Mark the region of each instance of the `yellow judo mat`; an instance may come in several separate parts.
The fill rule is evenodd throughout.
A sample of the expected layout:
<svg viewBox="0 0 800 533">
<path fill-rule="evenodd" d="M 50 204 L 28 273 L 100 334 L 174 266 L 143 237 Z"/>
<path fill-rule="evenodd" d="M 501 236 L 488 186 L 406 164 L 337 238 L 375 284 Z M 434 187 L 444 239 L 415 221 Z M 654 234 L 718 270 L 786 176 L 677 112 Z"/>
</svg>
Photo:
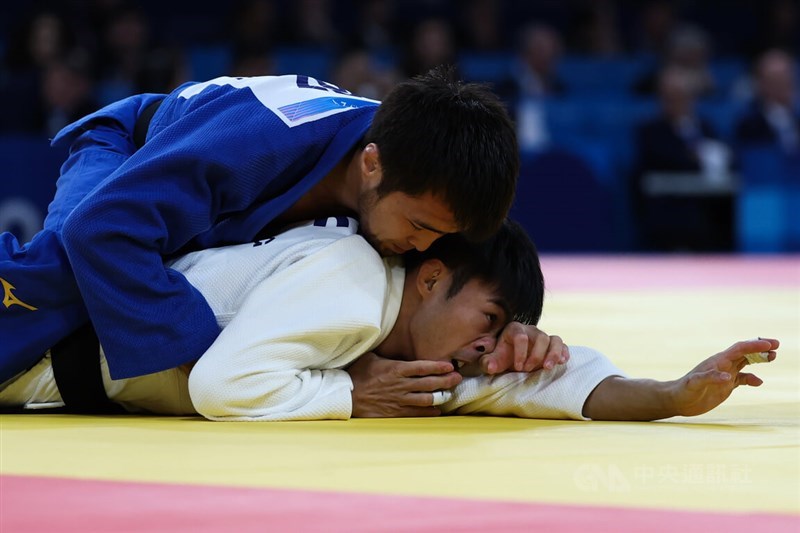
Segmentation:
<svg viewBox="0 0 800 533">
<path fill-rule="evenodd" d="M 0 525 L 2 532 L 43 530 L 164 530 L 289 531 L 434 530 L 531 530 L 535 524 L 551 530 L 717 530 L 713 524 L 734 524 L 733 530 L 800 531 L 800 257 L 773 259 L 672 259 L 552 257 L 542 261 L 549 286 L 541 328 L 573 345 L 589 345 L 606 354 L 631 377 L 678 379 L 702 360 L 741 340 L 762 336 L 781 339 L 776 361 L 749 369 L 765 381 L 761 388 L 739 387 L 723 405 L 703 416 L 645 423 L 555 421 L 478 417 L 266 423 L 221 423 L 188 418 L 9 415 L 0 417 Z M 172 496 L 196 487 L 195 507 L 168 506 L 124 493 L 119 508 L 134 504 L 143 522 L 114 523 L 121 512 L 111 500 L 118 483 L 144 487 L 155 495 L 161 486 L 173 488 Z M 88 503 L 79 499 L 61 509 L 54 501 L 87 486 L 83 482 L 102 482 L 91 498 L 103 498 L 106 515 L 85 523 Z M 245 491 L 229 500 L 200 490 L 269 489 L 251 493 L 261 511 L 237 511 L 232 501 L 243 501 Z M 383 500 L 368 497 L 391 498 L 402 510 L 392 514 Z M 65 484 L 64 492 L 47 497 L 47 489 Z M 334 509 L 358 507 L 342 517 Z M 447 522 L 440 515 L 453 507 Z"/>
</svg>

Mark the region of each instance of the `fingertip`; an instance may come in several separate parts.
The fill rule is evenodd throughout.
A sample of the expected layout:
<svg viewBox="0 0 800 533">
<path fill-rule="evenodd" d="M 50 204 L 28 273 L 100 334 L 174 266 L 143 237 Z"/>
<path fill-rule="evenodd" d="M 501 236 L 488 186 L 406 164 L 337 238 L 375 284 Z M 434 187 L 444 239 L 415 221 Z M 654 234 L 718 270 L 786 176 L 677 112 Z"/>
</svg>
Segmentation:
<svg viewBox="0 0 800 533">
<path fill-rule="evenodd" d="M 731 378 L 731 374 L 726 372 L 721 372 L 717 374 L 718 379 L 721 381 L 729 381 Z"/>
</svg>

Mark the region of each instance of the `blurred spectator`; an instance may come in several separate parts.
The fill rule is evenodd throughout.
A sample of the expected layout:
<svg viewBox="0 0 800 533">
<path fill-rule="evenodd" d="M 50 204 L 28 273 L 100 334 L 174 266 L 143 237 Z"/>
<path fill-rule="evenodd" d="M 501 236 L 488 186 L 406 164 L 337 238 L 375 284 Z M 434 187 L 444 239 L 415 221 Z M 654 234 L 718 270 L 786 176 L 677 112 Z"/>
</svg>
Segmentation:
<svg viewBox="0 0 800 533">
<path fill-rule="evenodd" d="M 617 23 L 617 4 L 612 0 L 596 0 L 577 9 L 572 21 L 569 26 L 572 30 L 568 39 L 570 52 L 598 57 L 616 56 L 622 52 L 622 46 Z"/>
<path fill-rule="evenodd" d="M 794 154 L 800 153 L 800 117 L 796 105 L 796 82 L 795 59 L 785 52 L 775 49 L 767 52 L 759 59 L 755 71 L 757 96 L 751 107 L 737 124 L 735 137 L 738 144 L 773 144 L 780 147 L 785 153 Z"/>
<path fill-rule="evenodd" d="M 101 99 L 106 103 L 131 94 L 147 92 L 168 92 L 185 79 L 185 67 L 182 52 L 157 44 L 151 34 L 150 24 L 143 11 L 135 4 L 126 3 L 118 6 L 110 13 L 107 25 L 104 29 L 100 58 L 100 81 L 108 93 Z"/>
<path fill-rule="evenodd" d="M 321 47 L 329 49 L 339 47 L 342 43 L 342 37 L 333 22 L 331 4 L 328 0 L 295 0 L 290 3 L 290 32 L 288 36 L 292 44 L 300 46 Z"/>
<path fill-rule="evenodd" d="M 235 5 L 232 13 L 230 37 L 234 53 L 247 56 L 253 54 L 257 51 L 261 51 L 265 54 L 275 46 L 282 37 L 279 33 L 278 14 L 274 0 L 242 0 Z"/>
<path fill-rule="evenodd" d="M 518 59 L 514 68 L 513 79 L 515 96 L 540 98 L 545 96 L 562 94 L 567 90 L 557 74 L 557 67 L 563 51 L 563 44 L 560 34 L 553 28 L 543 24 L 535 23 L 523 29 L 520 44 Z"/>
<path fill-rule="evenodd" d="M 674 2 L 667 0 L 651 0 L 645 3 L 635 25 L 632 48 L 635 54 L 656 57 L 663 57 L 667 51 L 669 39 L 677 24 Z"/>
<path fill-rule="evenodd" d="M 335 66 L 331 81 L 337 86 L 359 95 L 380 101 L 399 80 L 397 74 L 393 69 L 377 64 L 366 49 L 355 49 L 342 56 Z"/>
<path fill-rule="evenodd" d="M 762 22 L 758 24 L 756 40 L 749 51 L 752 58 L 759 56 L 771 49 L 781 49 L 791 54 L 800 49 L 800 29 L 798 25 L 800 21 L 800 7 L 797 0 L 769 0 L 762 11 Z"/>
<path fill-rule="evenodd" d="M 683 70 L 696 96 L 703 97 L 711 95 L 716 89 L 716 84 L 710 68 L 711 48 L 710 38 L 704 30 L 692 25 L 683 25 L 672 32 L 669 39 L 666 52 L 661 59 L 661 64 L 637 82 L 634 89 L 637 94 L 655 94 L 658 89 L 659 72 L 664 69 L 676 67 Z"/>
<path fill-rule="evenodd" d="M 377 52 L 388 52 L 394 47 L 395 31 L 393 24 L 393 17 L 395 9 L 394 0 L 364 0 L 358 3 L 359 11 L 357 30 L 350 37 L 351 45 L 368 49 Z"/>
<path fill-rule="evenodd" d="M 235 77 L 248 77 L 268 75 L 275 75 L 274 61 L 271 55 L 261 48 L 249 49 L 235 48 L 229 75 Z"/>
<path fill-rule="evenodd" d="M 679 250 L 712 251 L 732 250 L 733 245 L 732 197 L 728 194 L 716 195 L 717 185 L 730 185 L 730 150 L 718 140 L 711 125 L 696 114 L 695 108 L 696 90 L 692 78 L 680 67 L 668 67 L 659 76 L 659 98 L 661 110 L 659 115 L 641 124 L 637 129 L 637 168 L 632 181 L 631 197 L 645 249 L 666 251 Z M 691 185 L 691 190 L 680 190 L 674 187 L 687 185 Z"/>
<path fill-rule="evenodd" d="M 459 42 L 461 47 L 471 51 L 499 51 L 505 46 L 502 23 L 504 3 L 493 0 L 471 0 L 460 10 L 459 29 Z"/>
<path fill-rule="evenodd" d="M 44 75 L 48 66 L 57 61 L 72 47 L 75 39 L 64 18 L 52 9 L 34 12 L 25 23 L 19 24 L 9 40 L 4 63 L 5 68 L 0 83 L 0 102 L 13 102 L 13 106 L 8 104 L 0 115 L 0 131 L 14 131 L 36 133 L 42 132 L 42 117 L 45 113 L 40 96 Z"/>
<path fill-rule="evenodd" d="M 75 49 L 62 60 L 57 60 L 49 63 L 45 70 L 42 87 L 42 116 L 40 120 L 40 129 L 50 138 L 54 137 L 62 128 L 80 118 L 98 109 L 98 105 L 94 99 L 90 60 L 88 53 L 82 49 Z"/>
<path fill-rule="evenodd" d="M 544 107 L 544 101 L 547 97 L 564 95 L 566 88 L 558 77 L 557 68 L 562 52 L 562 40 L 560 34 L 554 29 L 538 22 L 523 28 L 516 60 L 511 69 L 511 77 L 498 83 L 496 87 L 497 92 L 508 104 L 510 110 L 516 121 L 520 146 L 524 152 L 535 151 L 547 145 L 550 139 L 547 129 Z"/>
<path fill-rule="evenodd" d="M 457 59 L 455 42 L 452 28 L 446 20 L 438 18 L 427 18 L 419 22 L 412 30 L 412 36 L 407 48 L 402 65 L 403 76 L 410 77 L 426 73 L 432 68 L 442 64 L 456 65 Z"/>
</svg>

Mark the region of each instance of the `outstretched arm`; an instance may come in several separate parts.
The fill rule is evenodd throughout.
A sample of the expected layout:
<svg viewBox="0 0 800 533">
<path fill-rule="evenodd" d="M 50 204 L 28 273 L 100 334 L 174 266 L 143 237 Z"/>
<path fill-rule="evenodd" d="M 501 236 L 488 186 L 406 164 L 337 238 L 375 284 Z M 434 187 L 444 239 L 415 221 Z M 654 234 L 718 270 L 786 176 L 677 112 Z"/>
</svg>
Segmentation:
<svg viewBox="0 0 800 533">
<path fill-rule="evenodd" d="M 598 385 L 584 403 L 583 415 L 594 420 L 648 421 L 678 416 L 696 416 L 710 411 L 725 401 L 736 387 L 740 385 L 761 386 L 762 380 L 756 376 L 742 371 L 746 365 L 756 362 L 770 362 L 775 359 L 779 341 L 774 339 L 757 339 L 739 342 L 704 361 L 680 379 L 666 382 L 646 379 L 630 379 L 619 377 L 609 377 Z"/>
</svg>

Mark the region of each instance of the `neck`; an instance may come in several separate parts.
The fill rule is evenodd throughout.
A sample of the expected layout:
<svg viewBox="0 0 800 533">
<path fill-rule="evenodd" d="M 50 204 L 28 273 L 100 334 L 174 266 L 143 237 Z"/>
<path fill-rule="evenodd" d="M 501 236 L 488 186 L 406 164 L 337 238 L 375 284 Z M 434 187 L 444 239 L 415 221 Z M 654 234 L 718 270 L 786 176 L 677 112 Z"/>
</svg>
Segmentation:
<svg viewBox="0 0 800 533">
<path fill-rule="evenodd" d="M 287 223 L 327 216 L 346 215 L 352 216 L 358 214 L 358 205 L 361 186 L 360 163 L 360 150 L 356 149 L 343 159 L 319 182 L 315 185 L 293 205 L 280 216 L 280 223 Z"/>
</svg>

